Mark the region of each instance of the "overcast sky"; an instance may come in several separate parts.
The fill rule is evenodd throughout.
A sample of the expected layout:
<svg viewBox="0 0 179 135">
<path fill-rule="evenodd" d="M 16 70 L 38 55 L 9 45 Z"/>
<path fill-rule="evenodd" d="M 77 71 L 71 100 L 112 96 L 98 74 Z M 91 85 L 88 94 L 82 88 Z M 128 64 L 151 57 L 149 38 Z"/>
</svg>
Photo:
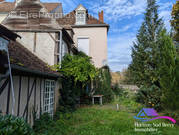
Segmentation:
<svg viewBox="0 0 179 135">
<path fill-rule="evenodd" d="M 102 10 L 104 10 L 104 21 L 110 25 L 110 29 L 108 35 L 108 62 L 110 67 L 112 71 L 121 71 L 126 68 L 127 68 L 131 61 L 131 48 L 133 45 L 133 41 L 135 41 L 136 34 L 143 20 L 143 14 L 145 10 L 146 6 L 146 0 L 42 0 L 40 1 L 47 2 L 61 2 L 63 6 L 64 13 L 67 13 L 73 10 L 80 4 L 82 4 L 88 9 L 89 13 L 90 13 L 96 17 L 98 17 L 98 12 Z M 175 1 L 177 0 L 157 0 L 158 5 L 160 6 L 159 11 L 160 17 L 162 17 L 168 30 L 170 29 L 170 22 L 172 5 L 177 2 Z M 9 1 L 14 1 L 12 0 L 6 0 Z"/>
</svg>

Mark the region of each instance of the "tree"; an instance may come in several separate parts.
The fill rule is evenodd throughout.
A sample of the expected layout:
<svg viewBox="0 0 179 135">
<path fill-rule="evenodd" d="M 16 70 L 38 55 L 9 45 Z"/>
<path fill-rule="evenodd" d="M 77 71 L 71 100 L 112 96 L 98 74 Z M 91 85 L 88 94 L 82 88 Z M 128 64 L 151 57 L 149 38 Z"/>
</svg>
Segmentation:
<svg viewBox="0 0 179 135">
<path fill-rule="evenodd" d="M 179 66 L 179 57 L 178 57 L 171 38 L 170 37 L 166 32 L 167 31 L 163 31 L 162 33 L 161 31 L 160 39 L 158 40 L 158 44 L 160 52 L 160 54 L 158 58 L 160 60 L 159 67 L 158 71 L 160 75 L 160 83 L 162 91 L 162 103 L 164 107 L 165 108 L 173 110 L 176 110 L 179 105 L 179 82 L 179 70 L 178 72 Z"/>
<path fill-rule="evenodd" d="M 157 71 L 158 61 L 159 63 L 157 56 L 157 41 L 160 35 L 160 33 L 163 29 L 163 23 L 162 19 L 159 18 L 158 13 L 158 7 L 155 0 L 148 0 L 147 3 L 147 7 L 144 19 L 144 21 L 141 26 L 137 35 L 137 40 L 134 44 L 133 48 L 132 49 L 132 62 L 129 67 L 129 69 L 131 72 L 133 77 L 134 83 L 141 87 L 145 85 L 146 86 L 150 86 L 154 84 L 155 85 L 160 88 L 159 78 L 158 77 Z"/>
<path fill-rule="evenodd" d="M 129 67 L 134 83 L 140 88 L 139 93 L 137 97 L 138 101 L 146 105 L 146 106 L 150 106 L 150 102 L 151 102 L 155 105 L 153 107 L 158 110 L 161 110 L 161 94 L 162 94 L 161 90 L 160 79 L 158 71 L 159 65 L 160 62 L 158 58 L 160 54 L 159 48 L 157 43 L 160 37 L 161 30 L 162 32 L 164 28 L 164 27 L 162 19 L 159 18 L 158 13 L 158 7 L 155 0 L 147 0 L 147 6 L 146 11 L 144 15 L 144 21 L 141 26 L 138 32 L 137 36 L 137 40 L 138 41 L 134 42 L 134 45 L 132 49 L 132 62 Z"/>
<path fill-rule="evenodd" d="M 113 96 L 114 94 L 112 88 L 111 89 L 112 85 L 111 83 L 112 77 L 110 72 L 110 68 L 107 66 L 105 66 L 99 69 L 99 76 L 97 76 L 94 82 L 94 87 L 95 93 L 93 94 L 98 95 L 103 95 L 104 97 L 103 96 L 103 101 L 108 103 L 112 101 L 113 100 Z"/>
<path fill-rule="evenodd" d="M 71 56 L 73 55 L 68 54 L 65 56 L 64 57 L 61 65 L 57 65 L 56 67 L 58 71 L 64 75 L 66 77 L 71 77 L 73 78 L 75 82 L 80 82 L 86 84 L 89 80 L 93 80 L 97 75 L 97 71 L 94 65 L 92 64 L 91 63 L 91 57 L 90 57 L 86 55 L 82 52 L 80 52 L 78 53 L 80 54 Z"/>
<path fill-rule="evenodd" d="M 174 31 L 174 40 L 177 42 L 179 42 L 179 1 L 177 1 L 176 4 L 173 5 L 172 13 L 171 16 L 172 14 L 171 26 L 173 27 Z"/>
<path fill-rule="evenodd" d="M 93 64 L 91 62 L 91 58 L 83 53 L 81 52 L 80 52 L 76 55 L 71 55 L 69 54 L 65 55 L 61 64 L 62 65 L 56 65 L 55 67 L 63 76 L 61 80 L 62 88 L 60 91 L 60 95 L 61 97 L 59 103 L 60 107 L 59 108 L 60 111 L 73 111 L 75 108 L 76 110 L 76 105 L 80 103 L 80 97 L 84 94 L 88 94 L 85 87 L 90 83 L 90 81 L 95 79 L 98 74 L 97 70 Z"/>
</svg>

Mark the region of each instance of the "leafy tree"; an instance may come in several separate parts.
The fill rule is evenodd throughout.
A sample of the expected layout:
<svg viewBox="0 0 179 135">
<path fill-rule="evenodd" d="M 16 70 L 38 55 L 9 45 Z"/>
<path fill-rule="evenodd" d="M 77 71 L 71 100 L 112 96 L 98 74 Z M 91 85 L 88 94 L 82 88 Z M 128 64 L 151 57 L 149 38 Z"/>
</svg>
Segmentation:
<svg viewBox="0 0 179 135">
<path fill-rule="evenodd" d="M 58 71 L 63 75 L 62 79 L 60 80 L 62 85 L 62 90 L 61 88 L 60 93 L 61 97 L 59 103 L 60 107 L 59 110 L 62 111 L 72 111 L 76 109 L 76 105 L 80 103 L 80 97 L 84 94 L 88 94 L 85 87 L 90 83 L 90 81 L 95 79 L 98 74 L 97 70 L 93 64 L 91 64 L 91 58 L 81 52 L 80 52 L 76 55 L 71 55 L 69 54 L 65 55 L 61 64 L 62 65 L 57 65 L 55 66 Z"/>
<path fill-rule="evenodd" d="M 159 57 L 157 58 L 160 60 L 159 67 L 159 71 L 158 71 L 160 75 L 160 83 L 162 91 L 162 102 L 164 107 L 172 110 L 176 110 L 179 105 L 179 70 L 178 72 L 179 66 L 179 58 L 177 55 L 176 50 L 174 47 L 172 40 L 168 34 L 167 35 L 165 31 L 163 31 L 158 42 L 160 53 Z"/>
<path fill-rule="evenodd" d="M 94 65 L 92 64 L 91 63 L 91 58 L 83 53 L 84 52 L 81 52 L 77 55 L 73 55 L 73 56 L 69 54 L 65 55 L 64 57 L 61 65 L 56 65 L 56 67 L 60 73 L 61 73 L 66 77 L 73 77 L 75 81 L 75 82 L 79 82 L 78 81 L 85 84 L 90 80 L 93 80 L 97 75 L 97 71 Z"/>
<path fill-rule="evenodd" d="M 163 29 L 163 21 L 159 18 L 158 13 L 158 7 L 155 0 L 148 0 L 147 3 L 147 7 L 144 19 L 144 21 L 141 26 L 137 35 L 137 40 L 134 44 L 134 46 L 132 49 L 132 62 L 130 66 L 129 65 L 129 70 L 131 71 L 134 81 L 134 83 L 141 87 L 144 85 L 149 87 L 154 84 L 155 85 L 159 88 L 160 88 L 159 78 L 158 77 L 157 71 L 158 61 L 159 63 L 157 56 L 158 58 L 157 49 L 157 41 L 160 35 L 160 33 Z"/>
<path fill-rule="evenodd" d="M 173 5 L 172 13 L 172 17 L 171 24 L 174 30 L 174 40 L 177 42 L 179 42 L 179 1 L 177 1 L 176 4 Z"/>
</svg>

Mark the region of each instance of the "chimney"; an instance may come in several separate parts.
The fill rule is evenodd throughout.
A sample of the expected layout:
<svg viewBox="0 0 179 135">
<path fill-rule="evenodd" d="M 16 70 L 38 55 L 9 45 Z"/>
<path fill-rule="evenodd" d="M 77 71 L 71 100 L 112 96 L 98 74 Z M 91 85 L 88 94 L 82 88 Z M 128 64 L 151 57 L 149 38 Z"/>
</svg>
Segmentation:
<svg viewBox="0 0 179 135">
<path fill-rule="evenodd" d="M 104 22 L 104 14 L 103 9 L 102 11 L 98 13 L 100 22 Z"/>
</svg>

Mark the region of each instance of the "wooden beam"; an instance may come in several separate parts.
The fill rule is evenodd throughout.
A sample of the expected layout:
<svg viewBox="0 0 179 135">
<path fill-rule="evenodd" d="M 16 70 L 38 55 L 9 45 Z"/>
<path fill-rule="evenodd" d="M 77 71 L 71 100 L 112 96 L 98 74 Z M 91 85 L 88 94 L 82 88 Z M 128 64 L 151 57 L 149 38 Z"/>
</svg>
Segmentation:
<svg viewBox="0 0 179 135">
<path fill-rule="evenodd" d="M 9 81 L 9 76 L 3 84 L 1 88 L 0 89 L 0 96 L 6 87 Z"/>
<path fill-rule="evenodd" d="M 34 107 L 36 110 L 36 77 L 35 79 L 35 84 L 34 88 L 35 86 L 34 91 Z"/>
<path fill-rule="evenodd" d="M 36 52 L 37 38 L 37 33 L 35 31 L 34 36 L 34 45 L 33 52 Z"/>
<path fill-rule="evenodd" d="M 42 92 L 41 94 L 42 90 L 42 79 L 40 79 L 40 116 L 42 113 L 42 105 L 41 101 L 42 99 L 41 100 L 42 96 Z"/>
<path fill-rule="evenodd" d="M 29 97 L 29 89 L 30 89 L 30 77 L 28 77 L 28 87 L 27 87 L 27 104 L 26 104 L 27 107 L 25 108 L 27 112 L 26 114 L 26 121 L 28 121 L 28 106 L 29 106 L 29 100 L 28 100 L 28 97 Z M 25 116 L 25 113 L 23 113 L 23 118 Z M 27 109 L 26 108 L 27 108 Z M 25 112 L 25 111 L 24 112 Z"/>
<path fill-rule="evenodd" d="M 11 85 L 11 81 L 9 81 L 8 92 L 7 97 L 7 101 L 6 114 L 9 114 L 9 109 L 10 99 L 10 95 Z"/>
<path fill-rule="evenodd" d="M 57 40 L 50 34 L 52 33 L 48 33 L 52 39 L 55 43 L 59 41 L 55 41 Z"/>
<path fill-rule="evenodd" d="M 30 93 L 28 95 L 27 99 L 27 103 L 24 110 L 23 114 L 23 118 L 24 117 L 26 113 L 26 119 L 28 115 L 28 112 L 29 102 L 34 88 L 36 80 L 34 79 L 33 85 L 32 85 Z M 28 120 L 28 119 L 27 118 L 27 120 Z"/>
<path fill-rule="evenodd" d="M 22 85 L 21 87 L 22 83 L 22 77 L 20 75 L 19 80 L 19 88 L 18 101 L 18 105 L 17 116 L 19 116 L 20 111 L 20 107 L 21 95 L 21 91 Z"/>
</svg>

